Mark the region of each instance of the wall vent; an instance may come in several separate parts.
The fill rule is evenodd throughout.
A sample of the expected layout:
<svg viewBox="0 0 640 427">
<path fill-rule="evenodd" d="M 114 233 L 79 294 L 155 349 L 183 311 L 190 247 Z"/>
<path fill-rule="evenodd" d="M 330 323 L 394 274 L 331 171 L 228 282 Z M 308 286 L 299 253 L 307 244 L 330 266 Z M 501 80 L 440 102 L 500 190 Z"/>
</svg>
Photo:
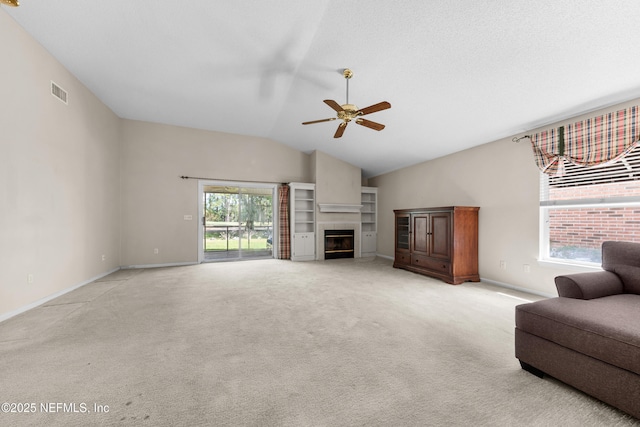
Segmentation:
<svg viewBox="0 0 640 427">
<path fill-rule="evenodd" d="M 57 98 L 65 104 L 68 104 L 68 94 L 65 90 L 55 83 L 55 82 L 51 81 L 51 94 L 55 97 Z"/>
</svg>

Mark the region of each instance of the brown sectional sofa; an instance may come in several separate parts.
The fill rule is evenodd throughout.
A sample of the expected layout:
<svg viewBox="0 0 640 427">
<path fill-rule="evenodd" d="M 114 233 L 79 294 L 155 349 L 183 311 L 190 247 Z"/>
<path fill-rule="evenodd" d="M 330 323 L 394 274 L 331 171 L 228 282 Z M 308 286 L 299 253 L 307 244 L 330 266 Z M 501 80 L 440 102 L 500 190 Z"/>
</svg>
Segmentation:
<svg viewBox="0 0 640 427">
<path fill-rule="evenodd" d="M 640 244 L 627 242 L 604 242 L 602 248 L 602 267 L 604 271 L 557 276 L 555 280 L 559 297 L 516 306 L 515 353 L 521 364 L 522 368 L 541 377 L 547 374 L 640 419 Z"/>
</svg>

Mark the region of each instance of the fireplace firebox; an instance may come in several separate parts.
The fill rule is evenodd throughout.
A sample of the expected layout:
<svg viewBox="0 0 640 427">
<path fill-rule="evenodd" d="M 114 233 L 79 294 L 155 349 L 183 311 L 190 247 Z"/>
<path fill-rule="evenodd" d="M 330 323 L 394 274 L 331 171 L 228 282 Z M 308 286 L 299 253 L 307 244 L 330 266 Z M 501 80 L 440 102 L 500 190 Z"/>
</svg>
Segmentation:
<svg viewBox="0 0 640 427">
<path fill-rule="evenodd" d="M 324 230 L 324 251 L 325 259 L 354 258 L 354 230 Z"/>
</svg>

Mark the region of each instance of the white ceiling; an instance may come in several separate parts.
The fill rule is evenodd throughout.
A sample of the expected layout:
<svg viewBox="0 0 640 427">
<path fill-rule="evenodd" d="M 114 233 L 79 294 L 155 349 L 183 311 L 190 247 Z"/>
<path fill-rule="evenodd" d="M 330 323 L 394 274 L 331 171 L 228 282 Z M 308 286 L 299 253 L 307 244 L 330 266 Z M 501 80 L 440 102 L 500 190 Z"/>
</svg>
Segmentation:
<svg viewBox="0 0 640 427">
<path fill-rule="evenodd" d="M 636 0 L 484 0 L 313 0 L 236 0 L 232 1 L 118 0 L 99 1 L 76 0 L 22 0 L 19 8 L 2 7 L 121 118 L 125 118 L 270 138 L 308 153 L 317 149 L 362 168 L 365 176 L 375 175 L 513 135 L 601 107 L 640 97 L 640 3 Z M 345 82 L 341 69 L 352 68 L 349 101 L 361 107 L 388 100 L 393 108 L 366 116 L 387 126 L 381 133 L 352 123 L 341 139 L 333 139 L 338 121 L 302 126 L 301 122 L 336 116 L 322 101 L 329 98 L 345 104 Z"/>
</svg>

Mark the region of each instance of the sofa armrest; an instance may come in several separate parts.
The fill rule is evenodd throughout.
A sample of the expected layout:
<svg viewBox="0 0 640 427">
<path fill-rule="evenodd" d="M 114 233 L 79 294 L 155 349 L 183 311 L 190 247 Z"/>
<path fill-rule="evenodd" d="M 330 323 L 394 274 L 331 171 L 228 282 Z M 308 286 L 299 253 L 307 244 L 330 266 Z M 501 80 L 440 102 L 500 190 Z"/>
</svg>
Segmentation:
<svg viewBox="0 0 640 427">
<path fill-rule="evenodd" d="M 562 297 L 587 300 L 612 295 L 624 293 L 624 289 L 623 284 L 619 276 L 614 273 L 607 271 L 597 271 L 599 272 L 578 273 L 574 274 L 557 276 L 555 282 L 559 296 Z"/>
</svg>

